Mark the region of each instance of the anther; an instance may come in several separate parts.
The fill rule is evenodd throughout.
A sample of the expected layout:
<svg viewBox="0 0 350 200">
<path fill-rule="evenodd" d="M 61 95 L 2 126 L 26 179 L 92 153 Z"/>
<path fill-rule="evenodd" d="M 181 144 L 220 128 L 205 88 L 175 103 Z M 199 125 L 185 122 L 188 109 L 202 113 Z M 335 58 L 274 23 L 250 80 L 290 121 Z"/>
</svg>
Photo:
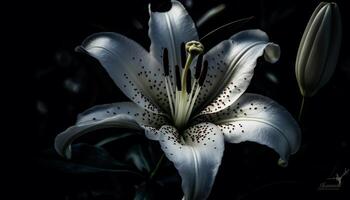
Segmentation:
<svg viewBox="0 0 350 200">
<path fill-rule="evenodd" d="M 181 60 L 182 68 L 185 68 L 186 62 L 186 51 L 185 44 L 183 41 L 181 44 Z"/>
<path fill-rule="evenodd" d="M 181 85 L 181 81 L 180 70 L 178 64 L 177 66 L 176 64 L 175 69 L 176 83 L 178 91 L 181 91 L 181 87 L 182 89 Z"/>
<path fill-rule="evenodd" d="M 169 65 L 168 52 L 167 48 L 164 48 L 163 53 L 163 64 L 165 76 L 168 76 L 169 74 Z"/>
<path fill-rule="evenodd" d="M 205 60 L 203 66 L 199 79 L 199 85 L 202 86 L 206 77 L 208 69 L 208 62 L 209 61 Z"/>
<path fill-rule="evenodd" d="M 200 74 L 202 65 L 203 55 L 199 55 L 197 61 L 196 65 L 195 78 L 198 79 L 199 79 Z"/>
<path fill-rule="evenodd" d="M 186 81 L 186 90 L 189 95 L 191 91 L 191 70 L 189 69 L 187 74 Z"/>
</svg>

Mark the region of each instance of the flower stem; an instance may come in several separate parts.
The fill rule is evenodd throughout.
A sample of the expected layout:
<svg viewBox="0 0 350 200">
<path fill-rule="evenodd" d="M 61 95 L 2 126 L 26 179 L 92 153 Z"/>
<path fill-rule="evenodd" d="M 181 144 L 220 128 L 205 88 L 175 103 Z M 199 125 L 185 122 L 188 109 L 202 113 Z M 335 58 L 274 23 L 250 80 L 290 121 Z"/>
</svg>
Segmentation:
<svg viewBox="0 0 350 200">
<path fill-rule="evenodd" d="M 305 97 L 303 95 L 302 100 L 299 112 L 298 119 L 300 123 L 302 118 L 304 107 L 305 101 Z"/>
<path fill-rule="evenodd" d="M 150 179 L 152 179 L 155 175 L 156 173 L 159 169 L 161 164 L 164 159 L 164 153 L 163 153 L 160 159 L 159 159 L 157 164 L 155 168 L 150 175 Z"/>
</svg>

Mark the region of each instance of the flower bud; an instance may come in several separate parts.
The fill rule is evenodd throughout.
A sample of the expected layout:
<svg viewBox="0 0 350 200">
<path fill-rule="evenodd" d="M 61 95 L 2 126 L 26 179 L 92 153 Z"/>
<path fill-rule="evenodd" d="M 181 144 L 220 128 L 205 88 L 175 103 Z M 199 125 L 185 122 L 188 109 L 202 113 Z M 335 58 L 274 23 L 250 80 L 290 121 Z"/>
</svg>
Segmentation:
<svg viewBox="0 0 350 200">
<path fill-rule="evenodd" d="M 317 91 L 327 83 L 333 74 L 337 61 L 340 48 L 342 31 L 341 28 L 341 18 L 337 3 L 327 3 L 321 2 L 313 13 L 308 23 L 301 40 L 297 55 L 295 68 L 297 81 L 302 95 L 306 97 L 310 97 L 316 94 Z"/>
</svg>

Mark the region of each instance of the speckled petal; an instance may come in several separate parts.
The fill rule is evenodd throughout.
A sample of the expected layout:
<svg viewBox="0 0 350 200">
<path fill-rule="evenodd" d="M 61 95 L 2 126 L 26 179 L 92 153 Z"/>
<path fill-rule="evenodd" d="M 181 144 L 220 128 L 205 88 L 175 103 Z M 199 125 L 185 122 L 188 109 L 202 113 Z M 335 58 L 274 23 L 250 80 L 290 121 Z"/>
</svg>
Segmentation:
<svg viewBox="0 0 350 200">
<path fill-rule="evenodd" d="M 223 41 L 213 48 L 205 55 L 203 59 L 208 61 L 208 72 L 202 89 L 199 95 L 196 105 L 196 111 L 204 114 L 217 112 L 224 109 L 232 104 L 242 95 L 249 85 L 252 78 L 258 57 L 264 56 L 267 61 L 274 63 L 279 59 L 280 51 L 279 46 L 273 43 L 270 43 L 267 34 L 260 30 L 248 30 L 237 33 L 228 40 Z"/>
<path fill-rule="evenodd" d="M 105 69 L 116 84 L 132 101 L 150 111 L 155 112 L 160 112 L 160 107 L 167 112 L 169 105 L 165 87 L 163 70 L 161 64 L 151 57 L 149 53 L 142 47 L 132 40 L 116 33 L 106 32 L 102 33 L 93 34 L 84 41 L 81 47 L 100 62 Z"/>
<path fill-rule="evenodd" d="M 172 85 L 175 86 L 175 65 L 182 66 L 181 55 L 181 44 L 194 40 L 198 41 L 198 36 L 195 25 L 192 19 L 187 12 L 181 3 L 177 1 L 172 1 L 172 5 L 171 9 L 167 12 L 150 12 L 149 29 L 149 36 L 151 40 L 150 52 L 154 58 L 158 60 L 159 63 L 162 63 L 162 59 L 163 49 L 167 48 L 169 55 L 170 76 Z M 191 70 L 194 71 L 192 64 Z"/>
<path fill-rule="evenodd" d="M 143 130 L 143 127 L 153 127 L 157 128 L 166 123 L 166 118 L 161 115 L 156 114 L 148 111 L 142 108 L 131 102 L 120 102 L 122 103 L 109 104 L 96 106 L 91 108 L 79 115 L 78 119 L 75 125 L 70 127 L 55 137 L 55 148 L 58 153 L 62 156 L 70 158 L 71 156 L 70 146 L 74 140 L 85 134 L 95 130 L 112 127 L 133 129 L 138 130 Z"/>
<path fill-rule="evenodd" d="M 196 120 L 203 121 L 210 121 L 220 127 L 225 136 L 225 141 L 233 143 L 238 143 L 246 141 L 256 142 L 268 146 L 273 149 L 279 154 L 281 159 L 286 163 L 290 154 L 295 153 L 299 148 L 301 141 L 301 132 L 297 123 L 285 108 L 269 98 L 260 95 L 252 94 L 244 94 L 234 104 L 219 112 L 202 116 Z"/>
<path fill-rule="evenodd" d="M 169 160 L 173 162 L 182 179 L 182 187 L 184 194 L 184 199 L 189 200 L 202 200 L 207 198 L 210 193 L 218 169 L 221 163 L 224 149 L 224 138 L 222 133 L 216 125 L 209 123 L 200 123 L 185 130 L 182 138 L 176 128 L 169 126 L 162 126 L 158 131 L 154 129 L 150 129 L 146 132 L 146 136 L 152 139 L 159 141 L 162 149 Z"/>
</svg>

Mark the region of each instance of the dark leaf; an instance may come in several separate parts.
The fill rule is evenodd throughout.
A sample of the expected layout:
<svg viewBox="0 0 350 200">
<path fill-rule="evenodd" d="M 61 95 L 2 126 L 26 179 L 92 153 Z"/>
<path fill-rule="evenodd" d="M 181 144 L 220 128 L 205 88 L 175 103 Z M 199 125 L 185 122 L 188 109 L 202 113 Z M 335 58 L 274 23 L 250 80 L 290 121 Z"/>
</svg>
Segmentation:
<svg viewBox="0 0 350 200">
<path fill-rule="evenodd" d="M 81 143 L 72 145 L 72 154 L 73 156 L 71 160 L 67 160 L 58 156 L 58 155 L 53 149 L 46 152 L 45 157 L 39 160 L 40 164 L 47 166 L 66 173 L 80 174 L 93 173 L 116 173 L 127 174 L 137 176 L 141 176 L 133 167 L 125 163 L 116 160 L 105 150 L 103 148 Z"/>
<path fill-rule="evenodd" d="M 151 155 L 152 155 L 151 148 L 149 148 L 149 146 L 138 144 L 137 145 L 133 145 L 129 150 L 126 156 L 126 159 L 133 163 L 136 168 L 140 171 L 145 172 L 149 174 L 153 169 L 155 165 Z"/>
</svg>

